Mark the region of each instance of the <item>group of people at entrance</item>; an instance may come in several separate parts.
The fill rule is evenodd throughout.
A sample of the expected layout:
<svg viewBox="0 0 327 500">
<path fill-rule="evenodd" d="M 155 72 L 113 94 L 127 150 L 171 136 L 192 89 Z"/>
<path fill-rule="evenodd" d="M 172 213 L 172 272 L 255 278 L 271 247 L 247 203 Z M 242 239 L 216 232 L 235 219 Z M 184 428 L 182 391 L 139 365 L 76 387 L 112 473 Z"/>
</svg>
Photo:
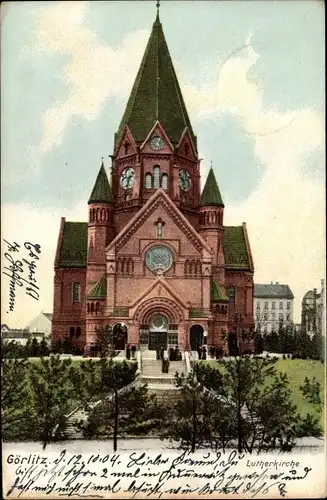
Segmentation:
<svg viewBox="0 0 327 500">
<path fill-rule="evenodd" d="M 130 348 L 129 344 L 128 343 L 126 346 L 126 359 L 130 360 L 132 356 L 132 359 L 135 359 L 136 346 L 134 345 Z"/>
<path fill-rule="evenodd" d="M 200 346 L 199 343 L 197 347 L 198 359 L 201 360 L 206 360 L 207 358 L 207 351 L 205 346 Z"/>
</svg>

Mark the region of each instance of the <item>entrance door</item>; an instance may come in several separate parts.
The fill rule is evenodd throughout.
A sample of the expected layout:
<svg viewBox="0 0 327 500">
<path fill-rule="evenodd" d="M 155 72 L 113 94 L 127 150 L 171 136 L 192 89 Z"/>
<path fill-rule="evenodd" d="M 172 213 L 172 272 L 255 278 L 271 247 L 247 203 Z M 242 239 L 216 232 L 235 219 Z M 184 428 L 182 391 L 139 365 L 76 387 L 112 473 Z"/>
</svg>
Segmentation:
<svg viewBox="0 0 327 500">
<path fill-rule="evenodd" d="M 159 348 L 163 347 L 166 351 L 167 349 L 167 332 L 154 332 L 150 331 L 149 338 L 149 350 L 156 350 L 158 346 Z"/>
<path fill-rule="evenodd" d="M 203 327 L 200 325 L 193 325 L 190 330 L 190 339 L 191 351 L 196 351 L 200 345 L 201 347 L 203 343 Z"/>
<path fill-rule="evenodd" d="M 127 340 L 127 334 L 126 327 L 119 323 L 114 326 L 113 331 L 113 339 L 114 349 L 118 351 L 123 350 L 125 349 L 125 345 Z"/>
</svg>

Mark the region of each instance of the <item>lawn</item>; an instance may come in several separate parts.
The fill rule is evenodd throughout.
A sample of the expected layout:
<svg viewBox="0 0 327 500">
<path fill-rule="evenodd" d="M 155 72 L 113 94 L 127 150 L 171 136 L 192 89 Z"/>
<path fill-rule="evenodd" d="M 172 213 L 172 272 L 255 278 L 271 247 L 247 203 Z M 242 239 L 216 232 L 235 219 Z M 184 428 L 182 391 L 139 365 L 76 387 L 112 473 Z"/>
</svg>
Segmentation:
<svg viewBox="0 0 327 500">
<path fill-rule="evenodd" d="M 325 423 L 325 412 L 320 413 L 312 404 L 310 404 L 302 394 L 299 386 L 303 384 L 305 377 L 311 378 L 315 377 L 321 384 L 321 396 L 323 401 L 325 400 L 324 393 L 325 395 L 324 364 L 319 361 L 313 360 L 291 359 L 279 359 L 276 363 L 277 370 L 287 374 L 289 382 L 292 388 L 292 398 L 293 402 L 298 408 L 300 415 L 304 416 L 309 413 L 321 418 L 321 422 L 324 427 Z M 215 360 L 200 361 L 212 367 L 217 367 L 217 361 Z"/>
</svg>

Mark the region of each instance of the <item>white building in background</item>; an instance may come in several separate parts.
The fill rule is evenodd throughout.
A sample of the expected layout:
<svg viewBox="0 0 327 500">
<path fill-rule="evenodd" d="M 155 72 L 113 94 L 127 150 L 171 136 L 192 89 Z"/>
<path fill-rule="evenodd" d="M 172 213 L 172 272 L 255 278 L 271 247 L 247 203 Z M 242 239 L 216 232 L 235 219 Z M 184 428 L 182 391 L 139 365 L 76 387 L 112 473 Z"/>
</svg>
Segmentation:
<svg viewBox="0 0 327 500">
<path fill-rule="evenodd" d="M 321 289 L 320 293 L 315 287 L 313 290 L 309 290 L 304 296 L 302 300 L 302 304 L 301 325 L 304 330 L 310 335 L 314 335 L 314 333 L 321 333 L 324 337 L 326 334 L 326 319 L 325 280 L 321 279 Z"/>
<path fill-rule="evenodd" d="M 51 335 L 52 325 L 52 313 L 44 313 L 42 310 L 41 313 L 30 322 L 26 327 L 26 329 L 28 329 L 30 333 L 40 333 L 45 334 L 46 337 Z"/>
<path fill-rule="evenodd" d="M 256 330 L 262 333 L 270 333 L 273 331 L 277 331 L 281 322 L 285 325 L 289 325 L 293 324 L 294 296 L 289 286 L 284 284 L 275 283 L 271 282 L 270 284 L 254 284 L 254 317 L 256 328 Z"/>
</svg>

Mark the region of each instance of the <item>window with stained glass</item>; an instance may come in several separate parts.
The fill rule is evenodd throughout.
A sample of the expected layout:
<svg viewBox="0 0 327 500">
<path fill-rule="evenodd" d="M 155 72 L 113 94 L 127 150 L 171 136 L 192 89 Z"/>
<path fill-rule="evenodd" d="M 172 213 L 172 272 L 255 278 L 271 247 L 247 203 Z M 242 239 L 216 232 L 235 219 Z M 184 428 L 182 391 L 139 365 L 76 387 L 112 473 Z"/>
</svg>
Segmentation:
<svg viewBox="0 0 327 500">
<path fill-rule="evenodd" d="M 160 271 L 164 272 L 168 270 L 171 266 L 173 262 L 173 255 L 171 251 L 167 247 L 163 246 L 154 246 L 147 252 L 146 257 L 146 264 L 148 268 L 152 271 Z"/>
</svg>

